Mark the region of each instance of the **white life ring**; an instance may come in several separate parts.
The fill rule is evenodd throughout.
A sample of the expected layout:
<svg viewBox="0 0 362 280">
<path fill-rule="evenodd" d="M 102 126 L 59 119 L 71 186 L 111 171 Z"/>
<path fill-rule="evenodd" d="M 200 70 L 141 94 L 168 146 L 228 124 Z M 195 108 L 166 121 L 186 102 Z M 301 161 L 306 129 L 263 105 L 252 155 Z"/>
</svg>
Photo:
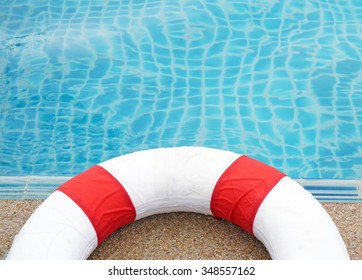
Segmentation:
<svg viewBox="0 0 362 280">
<path fill-rule="evenodd" d="M 350 259 L 347 250 L 337 228 L 327 213 L 317 200 L 301 186 L 281 172 L 267 165 L 248 157 L 222 150 L 198 147 L 179 147 L 175 148 L 162 148 L 137 152 L 114 158 L 99 164 L 74 177 L 55 190 L 35 211 L 15 238 L 6 259 L 86 259 L 97 246 L 110 234 L 118 228 L 134 221 L 154 214 L 179 211 L 188 211 L 206 214 L 226 219 L 250 232 L 264 244 L 273 259 Z"/>
</svg>

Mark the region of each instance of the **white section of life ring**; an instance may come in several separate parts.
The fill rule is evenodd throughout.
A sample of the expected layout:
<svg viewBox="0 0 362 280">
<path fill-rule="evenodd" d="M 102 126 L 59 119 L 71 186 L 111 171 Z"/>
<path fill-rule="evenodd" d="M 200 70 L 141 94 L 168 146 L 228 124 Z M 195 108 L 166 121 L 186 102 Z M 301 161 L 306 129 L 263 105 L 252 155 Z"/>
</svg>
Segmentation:
<svg viewBox="0 0 362 280">
<path fill-rule="evenodd" d="M 55 191 L 43 202 L 31 216 L 14 239 L 13 245 L 7 256 L 8 260 L 15 259 L 86 259 L 97 246 L 97 237 L 94 229 L 88 218 L 80 208 L 67 196 L 61 192 Z"/>
<path fill-rule="evenodd" d="M 228 166 L 240 156 L 239 154 L 221 150 L 201 147 L 180 147 L 176 148 L 162 148 L 137 152 L 123 156 L 117 157 L 99 164 L 107 170 L 123 185 L 131 199 L 136 210 L 137 215 L 136 219 L 140 219 L 155 214 L 181 211 L 194 212 L 211 215 L 210 206 L 210 201 L 213 189 L 217 181 Z"/>
<path fill-rule="evenodd" d="M 315 259 L 349 259 L 348 252 L 336 226 L 328 214 L 318 201 L 314 197 L 295 181 L 288 177 L 284 177 L 278 183 L 270 192 L 266 197 L 259 208 L 254 221 L 254 234 L 265 246 L 273 259 L 310 259 L 310 255 Z"/>
</svg>

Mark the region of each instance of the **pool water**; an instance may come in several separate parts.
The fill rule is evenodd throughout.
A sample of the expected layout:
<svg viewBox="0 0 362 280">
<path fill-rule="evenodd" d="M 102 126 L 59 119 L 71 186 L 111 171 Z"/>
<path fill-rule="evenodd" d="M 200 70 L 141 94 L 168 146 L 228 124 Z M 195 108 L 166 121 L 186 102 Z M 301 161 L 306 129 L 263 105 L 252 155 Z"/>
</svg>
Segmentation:
<svg viewBox="0 0 362 280">
<path fill-rule="evenodd" d="M 115 156 L 145 149 L 186 145 L 214 147 L 249 155 L 281 170 L 294 178 L 362 180 L 362 6 L 359 0 L 316 0 L 298 1 L 288 0 L 226 1 L 220 0 L 106 1 L 4 0 L 0 5 L 0 176 L 72 176 L 97 163 Z"/>
</svg>

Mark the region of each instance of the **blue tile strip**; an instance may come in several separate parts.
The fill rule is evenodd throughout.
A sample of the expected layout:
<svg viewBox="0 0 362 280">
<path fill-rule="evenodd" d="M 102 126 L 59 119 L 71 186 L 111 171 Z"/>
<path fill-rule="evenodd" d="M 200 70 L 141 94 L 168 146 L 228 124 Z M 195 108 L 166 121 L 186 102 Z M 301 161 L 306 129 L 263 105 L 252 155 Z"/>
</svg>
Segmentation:
<svg viewBox="0 0 362 280">
<path fill-rule="evenodd" d="M 0 176 L 0 199 L 45 199 L 60 185 L 71 178 L 67 176 Z M 362 202 L 362 180 L 340 180 L 310 179 L 296 179 L 305 189 L 312 193 L 315 198 L 322 202 Z"/>
</svg>

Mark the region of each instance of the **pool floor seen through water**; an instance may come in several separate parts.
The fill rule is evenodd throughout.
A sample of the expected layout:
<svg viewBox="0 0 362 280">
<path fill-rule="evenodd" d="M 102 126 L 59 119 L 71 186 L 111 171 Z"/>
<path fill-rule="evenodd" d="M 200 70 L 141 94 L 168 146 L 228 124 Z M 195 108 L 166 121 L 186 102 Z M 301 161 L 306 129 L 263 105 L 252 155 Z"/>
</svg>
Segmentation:
<svg viewBox="0 0 362 280">
<path fill-rule="evenodd" d="M 221 1 L 216 0 L 176 1 L 101 1 L 7 0 L 0 4 L 0 193 L 10 197 L 42 197 L 64 179 L 79 173 L 93 165 L 113 157 L 136 151 L 160 147 L 189 146 L 204 146 L 228 150 L 247 155 L 271 165 L 294 178 L 302 180 L 315 195 L 325 200 L 361 200 L 362 157 L 362 8 L 359 1 L 333 0 L 283 1 Z"/>
</svg>

